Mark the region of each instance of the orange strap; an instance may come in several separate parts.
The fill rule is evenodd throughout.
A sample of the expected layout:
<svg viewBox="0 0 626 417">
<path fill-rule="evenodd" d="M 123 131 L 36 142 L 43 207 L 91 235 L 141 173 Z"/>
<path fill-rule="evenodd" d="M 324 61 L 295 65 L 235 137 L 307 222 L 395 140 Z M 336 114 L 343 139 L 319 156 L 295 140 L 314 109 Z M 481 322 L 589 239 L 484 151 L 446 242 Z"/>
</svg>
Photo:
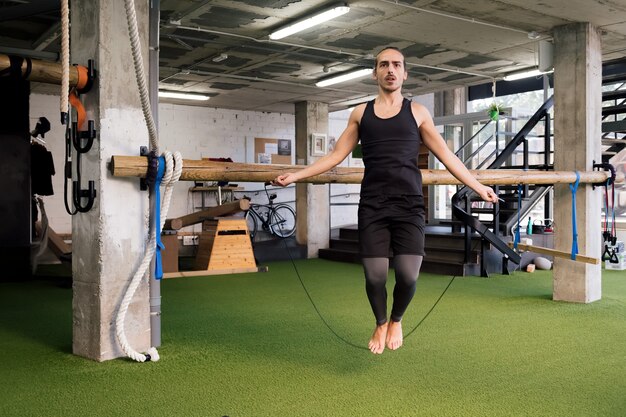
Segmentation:
<svg viewBox="0 0 626 417">
<path fill-rule="evenodd" d="M 84 125 L 86 118 L 86 112 L 77 94 L 75 89 L 72 89 L 69 95 L 69 101 L 72 107 L 76 110 L 77 114 L 77 122 L 78 130 L 80 131 L 84 130 Z"/>
<path fill-rule="evenodd" d="M 85 66 L 76 65 L 75 66 L 77 70 L 77 78 L 76 89 L 81 90 L 85 87 L 88 81 L 88 70 Z"/>
</svg>

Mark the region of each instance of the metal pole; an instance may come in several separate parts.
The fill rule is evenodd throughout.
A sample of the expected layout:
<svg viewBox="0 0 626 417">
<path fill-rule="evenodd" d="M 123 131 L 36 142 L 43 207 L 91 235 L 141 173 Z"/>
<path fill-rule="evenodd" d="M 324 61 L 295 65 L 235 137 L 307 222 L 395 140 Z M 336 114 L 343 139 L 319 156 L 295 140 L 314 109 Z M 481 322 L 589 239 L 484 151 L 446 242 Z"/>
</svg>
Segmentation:
<svg viewBox="0 0 626 417">
<path fill-rule="evenodd" d="M 154 121 L 158 130 L 158 94 L 159 72 L 159 36 L 160 0 L 150 0 L 149 11 L 149 85 L 151 109 Z M 154 279 L 154 258 L 150 270 L 149 288 L 150 298 L 150 313 L 151 347 L 157 347 L 161 346 L 161 295 L 160 280 Z M 149 201 L 150 211 L 153 214 L 156 210 L 156 200 L 152 189 L 150 189 Z M 156 224 L 149 226 L 156 228 Z"/>
</svg>

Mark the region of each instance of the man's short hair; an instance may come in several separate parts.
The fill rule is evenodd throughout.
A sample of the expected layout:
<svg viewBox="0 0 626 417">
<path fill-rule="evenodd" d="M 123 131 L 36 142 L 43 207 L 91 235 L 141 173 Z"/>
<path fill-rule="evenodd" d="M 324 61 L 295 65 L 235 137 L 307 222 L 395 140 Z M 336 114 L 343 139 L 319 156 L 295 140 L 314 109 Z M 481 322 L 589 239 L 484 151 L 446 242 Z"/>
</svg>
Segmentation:
<svg viewBox="0 0 626 417">
<path fill-rule="evenodd" d="M 398 52 L 402 55 L 403 59 L 402 61 L 403 65 L 404 68 L 405 64 L 405 58 L 403 53 L 399 48 L 392 46 L 387 46 L 383 48 L 376 54 L 375 61 L 374 69 L 375 68 L 377 68 L 378 62 L 378 56 L 383 52 L 386 50 L 394 50 Z"/>
</svg>

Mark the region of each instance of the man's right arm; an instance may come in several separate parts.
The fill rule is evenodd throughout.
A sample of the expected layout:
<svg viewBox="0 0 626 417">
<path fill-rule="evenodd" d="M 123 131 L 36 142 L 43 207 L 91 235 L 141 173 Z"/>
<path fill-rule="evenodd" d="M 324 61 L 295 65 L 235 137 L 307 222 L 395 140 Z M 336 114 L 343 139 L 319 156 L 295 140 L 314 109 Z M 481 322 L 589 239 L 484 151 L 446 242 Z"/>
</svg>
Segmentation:
<svg viewBox="0 0 626 417">
<path fill-rule="evenodd" d="M 278 185 L 285 186 L 309 177 L 321 174 L 333 168 L 343 161 L 352 151 L 358 142 L 358 127 L 365 108 L 365 103 L 356 107 L 352 112 L 349 118 L 347 126 L 339 138 L 332 152 L 324 156 L 316 161 L 311 165 L 299 171 L 292 173 L 286 173 L 279 176 L 273 181 L 274 185 Z"/>
</svg>

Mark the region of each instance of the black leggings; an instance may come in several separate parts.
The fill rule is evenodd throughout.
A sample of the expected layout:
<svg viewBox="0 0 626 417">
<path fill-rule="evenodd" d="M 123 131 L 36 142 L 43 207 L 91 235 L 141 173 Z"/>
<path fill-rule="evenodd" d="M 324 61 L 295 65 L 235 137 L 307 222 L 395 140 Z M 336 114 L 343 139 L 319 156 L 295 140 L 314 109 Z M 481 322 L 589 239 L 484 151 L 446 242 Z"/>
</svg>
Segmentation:
<svg viewBox="0 0 626 417">
<path fill-rule="evenodd" d="M 391 314 L 391 320 L 395 322 L 400 322 L 415 292 L 416 284 L 423 257 L 419 255 L 396 255 L 394 259 L 395 276 L 396 280 L 393 295 L 393 304 Z M 387 293 L 386 286 L 389 264 L 388 258 L 363 258 L 362 261 L 364 267 L 366 282 L 366 291 L 373 312 L 375 316 L 377 325 L 381 325 L 387 322 Z"/>
</svg>

